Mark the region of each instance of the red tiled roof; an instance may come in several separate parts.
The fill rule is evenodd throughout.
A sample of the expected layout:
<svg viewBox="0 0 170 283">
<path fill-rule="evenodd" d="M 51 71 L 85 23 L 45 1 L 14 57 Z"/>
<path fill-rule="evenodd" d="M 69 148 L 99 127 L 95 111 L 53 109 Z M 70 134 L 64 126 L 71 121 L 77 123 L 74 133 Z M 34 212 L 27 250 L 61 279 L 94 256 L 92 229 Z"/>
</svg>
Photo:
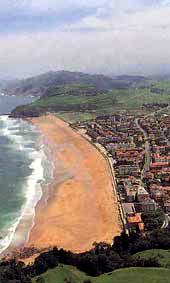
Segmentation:
<svg viewBox="0 0 170 283">
<path fill-rule="evenodd" d="M 144 230 L 144 223 L 138 223 L 139 230 L 142 231 Z"/>
<path fill-rule="evenodd" d="M 169 162 L 155 162 L 157 163 L 153 163 L 149 166 L 152 168 L 158 167 L 162 166 L 160 167 L 167 166 L 169 165 Z"/>
<path fill-rule="evenodd" d="M 128 217 L 128 223 L 142 223 L 141 214 L 140 213 L 136 213 L 136 215 L 134 216 Z"/>
</svg>

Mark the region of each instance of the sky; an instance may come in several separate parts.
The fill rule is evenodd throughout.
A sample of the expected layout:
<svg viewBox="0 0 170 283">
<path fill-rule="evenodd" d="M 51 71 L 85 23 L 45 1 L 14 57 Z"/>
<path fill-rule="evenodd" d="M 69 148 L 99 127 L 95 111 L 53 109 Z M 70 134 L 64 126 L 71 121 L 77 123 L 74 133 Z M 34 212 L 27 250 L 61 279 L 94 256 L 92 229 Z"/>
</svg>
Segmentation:
<svg viewBox="0 0 170 283">
<path fill-rule="evenodd" d="M 52 70 L 59 70 L 80 71 L 89 73 L 118 74 L 140 74 L 145 75 L 158 74 L 170 72 L 170 0 L 5 0 L 1 0 L 0 19 L 0 77 L 17 77 L 19 78 L 32 76 Z"/>
</svg>

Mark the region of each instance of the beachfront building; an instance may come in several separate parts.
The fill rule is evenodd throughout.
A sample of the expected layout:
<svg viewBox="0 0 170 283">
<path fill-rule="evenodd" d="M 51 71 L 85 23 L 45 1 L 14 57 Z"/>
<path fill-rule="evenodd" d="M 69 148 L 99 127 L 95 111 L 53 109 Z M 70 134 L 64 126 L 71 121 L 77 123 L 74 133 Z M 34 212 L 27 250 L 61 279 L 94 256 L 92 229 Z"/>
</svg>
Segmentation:
<svg viewBox="0 0 170 283">
<path fill-rule="evenodd" d="M 109 117 L 96 120 L 93 128 L 89 128 L 91 132 L 92 129 L 96 141 L 101 144 L 109 155 L 115 174 L 116 179 L 115 180 L 117 193 L 120 198 L 125 217 L 130 229 L 139 226 L 142 232 L 142 224 L 135 217 L 136 213 L 153 213 L 160 206 L 164 208 L 165 212 L 170 213 L 170 189 L 168 188 L 170 184 L 170 142 L 168 142 L 170 135 L 170 115 L 167 117 L 148 116 L 146 117 L 142 116 L 138 118 L 140 127 L 134 122 L 136 117 L 132 115 L 122 115 L 109 121 Z M 145 168 L 146 158 L 150 154 L 149 163 L 147 169 Z M 146 150 L 146 140 L 150 147 Z M 142 127 L 146 135 L 141 130 Z"/>
<path fill-rule="evenodd" d="M 146 199 L 145 201 L 141 202 L 137 202 L 134 204 L 136 212 L 143 213 L 151 213 L 155 212 L 158 206 L 156 202 L 154 202 L 156 201 L 150 198 Z"/>
<path fill-rule="evenodd" d="M 136 231 L 143 232 L 144 230 L 144 224 L 141 217 L 141 213 L 137 213 L 133 216 L 129 216 L 127 219 L 128 227 L 129 231 Z"/>
<path fill-rule="evenodd" d="M 134 203 L 123 203 L 122 205 L 124 212 L 125 217 L 134 216 L 136 212 L 135 208 Z"/>
<path fill-rule="evenodd" d="M 137 201 L 139 202 L 143 202 L 148 199 L 149 195 L 149 194 L 144 187 L 140 186 L 139 186 L 137 190 Z"/>
</svg>

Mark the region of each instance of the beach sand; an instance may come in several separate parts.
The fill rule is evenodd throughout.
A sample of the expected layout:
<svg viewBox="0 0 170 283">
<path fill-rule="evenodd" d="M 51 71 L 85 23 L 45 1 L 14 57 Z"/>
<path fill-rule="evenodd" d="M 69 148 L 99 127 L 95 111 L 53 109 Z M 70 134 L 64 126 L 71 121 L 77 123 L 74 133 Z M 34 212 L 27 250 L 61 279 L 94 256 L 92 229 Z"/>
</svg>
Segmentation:
<svg viewBox="0 0 170 283">
<path fill-rule="evenodd" d="M 50 115 L 32 119 L 31 122 L 40 129 L 44 136 L 44 141 L 49 151 L 50 156 L 55 166 L 53 182 L 44 191 L 42 199 L 37 205 L 35 213 L 35 223 L 29 235 L 29 241 L 24 245 L 27 247 L 34 246 L 41 249 L 55 246 L 76 252 L 82 252 L 90 249 L 95 241 L 97 242 L 104 241 L 111 243 L 114 236 L 119 235 L 121 230 L 119 215 L 116 199 L 113 193 L 111 178 L 107 162 L 101 154 L 87 141 L 67 124 L 53 115 Z"/>
</svg>

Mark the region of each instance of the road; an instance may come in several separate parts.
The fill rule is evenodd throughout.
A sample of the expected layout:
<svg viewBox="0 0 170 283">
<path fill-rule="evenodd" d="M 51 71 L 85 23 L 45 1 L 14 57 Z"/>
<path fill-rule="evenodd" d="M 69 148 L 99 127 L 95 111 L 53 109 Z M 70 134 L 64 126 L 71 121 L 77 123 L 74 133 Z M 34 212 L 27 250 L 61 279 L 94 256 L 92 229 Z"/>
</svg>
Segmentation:
<svg viewBox="0 0 170 283">
<path fill-rule="evenodd" d="M 168 146 L 170 146 L 170 142 L 165 135 L 165 130 L 167 129 L 164 129 L 162 135 L 163 133 L 163 136 L 165 140 L 166 141 Z"/>
<path fill-rule="evenodd" d="M 120 225 L 123 227 L 125 227 L 126 223 L 126 217 L 125 217 L 120 196 L 117 192 L 117 187 L 115 173 L 112 162 L 112 158 L 110 158 L 108 157 L 106 149 L 100 144 L 98 143 L 94 143 L 95 146 L 100 152 L 104 157 L 108 163 L 109 168 L 112 179 L 113 192 L 115 197 L 114 199 L 114 201 L 116 197 L 116 202 L 114 202 L 118 207 L 121 221 Z"/>
<path fill-rule="evenodd" d="M 141 176 L 141 180 L 142 180 L 146 172 L 147 170 L 148 172 L 151 161 L 151 152 L 150 145 L 148 140 L 148 136 L 145 130 L 140 126 L 139 122 L 139 118 L 136 118 L 135 121 L 136 125 L 141 131 L 144 135 L 145 141 L 145 154 L 146 158 L 143 170 Z"/>
<path fill-rule="evenodd" d="M 137 126 L 141 131 L 144 135 L 145 141 L 145 149 L 146 159 L 145 163 L 141 176 L 141 180 L 142 180 L 146 172 L 147 170 L 148 172 L 151 161 L 151 153 L 150 144 L 149 144 L 147 132 L 141 127 L 139 121 L 141 119 L 137 118 L 135 119 L 135 123 Z M 156 111 L 151 114 L 145 116 L 145 117 L 150 116 L 155 116 L 155 114 L 157 114 L 166 109 L 170 109 L 170 105 L 167 106 Z M 166 138 L 165 136 L 165 140 L 167 140 Z M 168 143 L 169 145 L 169 140 Z"/>
<path fill-rule="evenodd" d="M 165 219 L 163 224 L 161 228 L 164 229 L 162 228 L 167 228 L 169 224 L 170 220 L 170 218 L 168 214 L 165 214 Z"/>
<path fill-rule="evenodd" d="M 151 114 L 150 114 L 147 116 L 153 115 L 151 116 L 156 116 L 154 115 L 163 111 L 163 110 L 170 109 L 170 105 L 167 106 L 156 111 Z"/>
</svg>

